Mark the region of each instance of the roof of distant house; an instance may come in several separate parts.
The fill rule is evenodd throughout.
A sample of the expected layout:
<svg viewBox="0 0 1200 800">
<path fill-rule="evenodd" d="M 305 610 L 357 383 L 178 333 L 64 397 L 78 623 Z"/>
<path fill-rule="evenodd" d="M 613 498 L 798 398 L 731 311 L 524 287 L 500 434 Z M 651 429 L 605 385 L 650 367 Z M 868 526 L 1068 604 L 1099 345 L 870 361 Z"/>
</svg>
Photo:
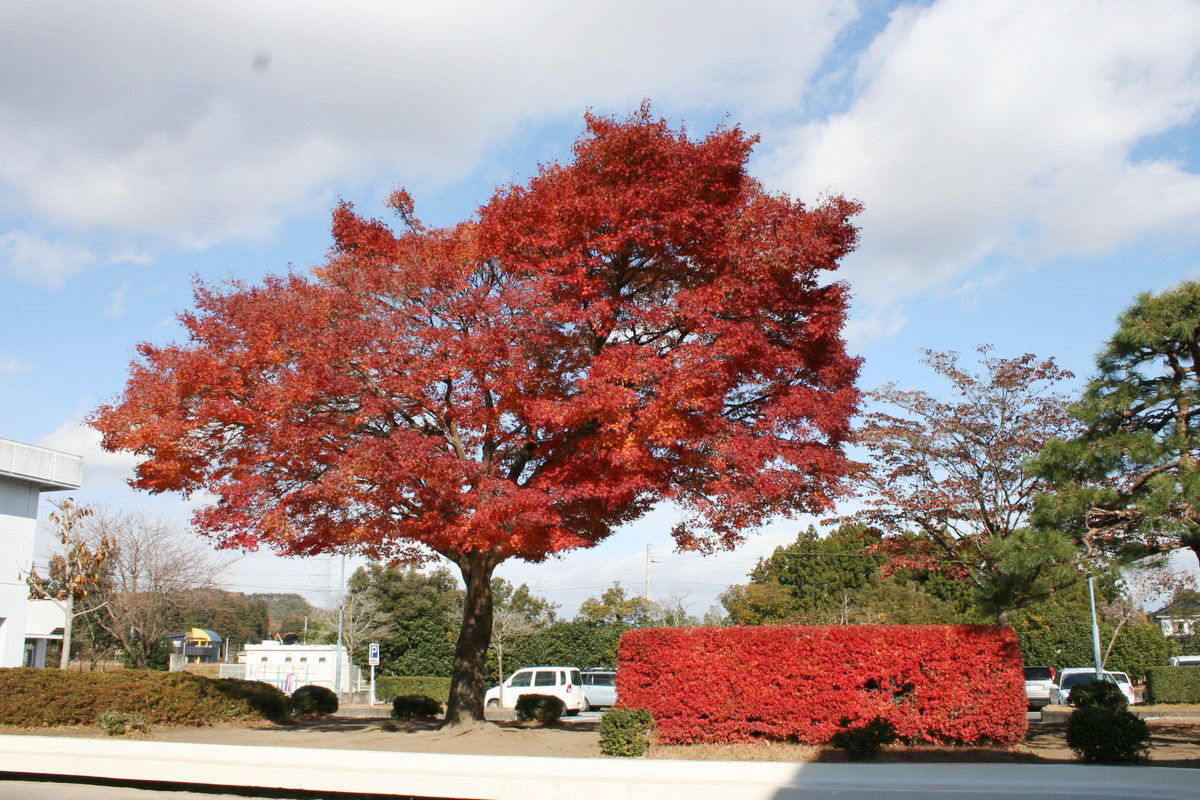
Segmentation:
<svg viewBox="0 0 1200 800">
<path fill-rule="evenodd" d="M 179 639 L 185 636 L 191 642 L 210 642 L 215 644 L 223 641 L 223 637 L 211 629 L 191 628 L 185 631 L 177 631 L 167 634 L 165 638 L 172 639 Z"/>
</svg>

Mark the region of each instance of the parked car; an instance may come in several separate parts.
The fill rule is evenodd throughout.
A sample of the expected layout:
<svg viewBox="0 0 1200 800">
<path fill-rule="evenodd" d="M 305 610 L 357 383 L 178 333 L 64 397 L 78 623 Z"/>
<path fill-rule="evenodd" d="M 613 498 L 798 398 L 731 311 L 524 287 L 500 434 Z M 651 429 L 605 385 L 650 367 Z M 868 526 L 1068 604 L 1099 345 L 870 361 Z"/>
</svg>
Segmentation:
<svg viewBox="0 0 1200 800">
<path fill-rule="evenodd" d="M 1075 686 L 1091 682 L 1096 680 L 1095 669 L 1091 667 L 1081 667 L 1079 668 L 1064 668 L 1060 673 L 1057 685 L 1052 688 L 1050 700 L 1051 704 L 1060 705 L 1066 705 L 1071 689 Z M 1102 680 L 1117 684 L 1125 695 L 1129 704 L 1134 705 L 1135 699 L 1132 684 L 1127 674 L 1123 672 L 1104 671 Z"/>
<path fill-rule="evenodd" d="M 1184 655 L 1180 656 L 1171 657 L 1167 663 L 1171 666 L 1177 666 L 1200 667 L 1200 655 Z"/>
<path fill-rule="evenodd" d="M 612 707 L 615 703 L 617 698 L 616 681 L 616 671 L 605 669 L 591 668 L 582 671 L 583 692 L 589 708 Z"/>
<path fill-rule="evenodd" d="M 558 666 L 538 666 L 518 670 L 499 686 L 490 688 L 485 695 L 485 705 L 490 708 L 514 708 L 518 699 L 524 694 L 537 694 L 553 696 L 562 700 L 567 714 L 572 715 L 587 708 L 580 671 L 576 667 Z"/>
<path fill-rule="evenodd" d="M 1051 689 L 1055 686 L 1055 672 L 1052 666 L 1024 666 L 1025 689 L 1029 708 L 1036 710 L 1050 703 Z"/>
</svg>

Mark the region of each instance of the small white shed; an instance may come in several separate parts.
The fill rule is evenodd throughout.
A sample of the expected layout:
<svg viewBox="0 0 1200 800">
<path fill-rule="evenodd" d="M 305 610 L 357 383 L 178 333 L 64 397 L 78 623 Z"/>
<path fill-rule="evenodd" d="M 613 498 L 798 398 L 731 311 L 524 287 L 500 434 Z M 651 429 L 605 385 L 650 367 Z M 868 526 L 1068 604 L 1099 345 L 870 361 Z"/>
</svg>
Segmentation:
<svg viewBox="0 0 1200 800">
<path fill-rule="evenodd" d="M 269 683 L 289 694 L 300 686 L 313 684 L 328 688 L 341 694 L 361 690 L 361 670 L 351 664 L 347 649 L 333 644 L 286 644 L 269 639 L 259 644 L 248 644 L 238 654 L 237 677 Z M 341 660 L 340 687 L 335 687 L 335 678 L 338 674 L 337 664 Z M 232 672 L 222 667 L 222 677 Z"/>
</svg>

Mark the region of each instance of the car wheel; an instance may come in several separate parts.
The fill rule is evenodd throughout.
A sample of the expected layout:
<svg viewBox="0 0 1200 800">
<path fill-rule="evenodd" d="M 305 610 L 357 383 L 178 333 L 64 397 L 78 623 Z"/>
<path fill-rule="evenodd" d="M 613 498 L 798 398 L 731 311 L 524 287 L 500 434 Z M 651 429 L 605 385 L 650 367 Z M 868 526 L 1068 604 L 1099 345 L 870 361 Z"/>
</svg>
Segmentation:
<svg viewBox="0 0 1200 800">
<path fill-rule="evenodd" d="M 498 708 L 500 704 L 498 699 L 493 698 L 487 701 L 486 706 L 489 708 Z"/>
<path fill-rule="evenodd" d="M 592 706 L 585 696 L 583 703 L 582 711 L 587 712 L 592 711 Z"/>
</svg>

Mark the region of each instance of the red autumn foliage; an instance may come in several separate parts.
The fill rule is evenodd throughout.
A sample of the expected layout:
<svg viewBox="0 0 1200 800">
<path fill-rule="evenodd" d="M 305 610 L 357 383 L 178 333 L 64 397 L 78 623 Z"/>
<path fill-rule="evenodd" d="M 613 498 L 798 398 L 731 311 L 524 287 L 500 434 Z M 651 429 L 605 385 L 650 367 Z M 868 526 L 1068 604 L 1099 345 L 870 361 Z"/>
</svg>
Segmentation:
<svg viewBox="0 0 1200 800">
<path fill-rule="evenodd" d="M 692 515 L 675 533 L 682 548 L 733 547 L 746 530 L 779 513 L 826 511 L 850 467 L 842 449 L 858 402 L 856 359 L 847 356 L 841 336 L 849 292 L 824 277 L 855 244 L 857 204 L 834 196 L 813 208 L 764 190 L 745 170 L 754 139 L 735 127 L 693 141 L 643 109 L 624 122 L 590 115 L 571 164 L 544 166 L 527 185 L 501 188 L 475 219 L 447 229 L 427 229 L 415 219 L 411 197 L 400 190 L 389 201 L 406 227 L 400 234 L 342 204 L 334 211 L 332 255 L 312 276 L 271 277 L 258 286 L 197 287 L 195 311 L 181 316 L 191 341 L 176 346 L 141 345 L 123 396 L 92 415 L 106 448 L 142 454 L 134 486 L 153 491 L 212 491 L 219 502 L 196 513 L 195 526 L 227 547 L 269 546 L 287 555 L 347 551 L 388 560 L 420 560 L 432 549 L 461 567 L 468 597 L 455 665 L 450 715 L 482 715 L 483 663 L 491 628 L 490 576 L 498 564 L 513 557 L 531 561 L 596 544 L 661 501 L 669 499 Z"/>
<path fill-rule="evenodd" d="M 621 707 L 650 709 L 662 741 L 669 743 L 736 742 L 761 739 L 821 744 L 829 741 L 845 716 L 857 724 L 879 717 L 891 721 L 902 739 L 912 742 L 973 743 L 988 741 L 1011 744 L 1023 740 L 1027 725 L 1022 660 L 1015 634 L 1009 626 L 772 626 L 628 630 L 622 637 L 618 654 L 618 696 Z"/>
</svg>

